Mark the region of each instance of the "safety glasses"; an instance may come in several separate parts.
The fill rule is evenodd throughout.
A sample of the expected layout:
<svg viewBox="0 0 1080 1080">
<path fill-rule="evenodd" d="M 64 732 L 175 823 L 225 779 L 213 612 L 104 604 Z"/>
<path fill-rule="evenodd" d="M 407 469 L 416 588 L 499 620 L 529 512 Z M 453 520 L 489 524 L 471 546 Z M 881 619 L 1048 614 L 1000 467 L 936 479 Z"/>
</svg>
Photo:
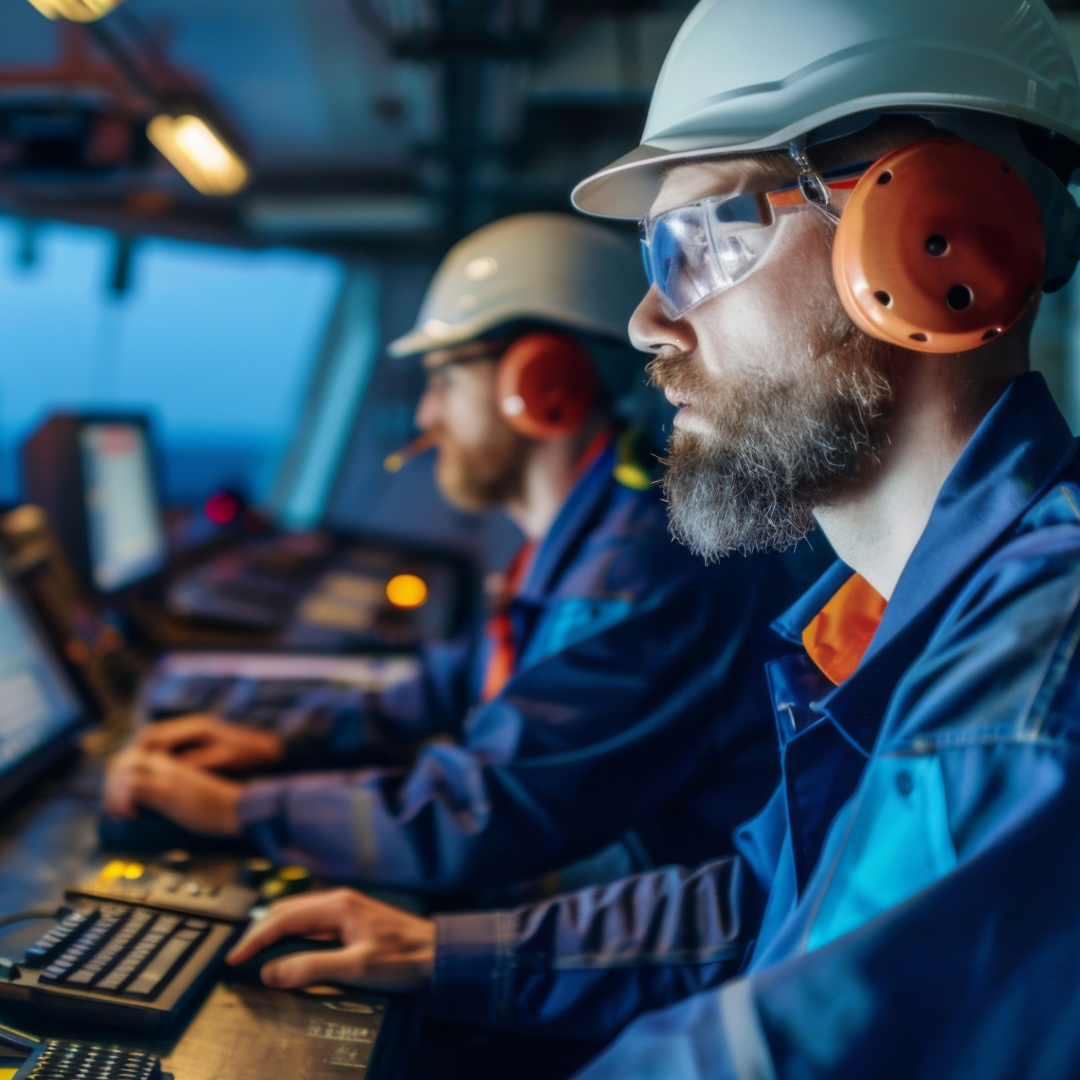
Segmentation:
<svg viewBox="0 0 1080 1080">
<path fill-rule="evenodd" d="M 830 206 L 829 191 L 854 187 L 858 180 L 849 167 L 842 170 L 849 175 L 844 180 L 828 182 L 807 171 L 796 185 L 777 192 L 714 196 L 643 219 L 638 227 L 648 284 L 656 286 L 668 317 L 677 319 L 699 303 L 744 281 L 760 264 L 776 236 L 776 210 L 814 207 L 835 222 L 838 218 Z"/>
</svg>

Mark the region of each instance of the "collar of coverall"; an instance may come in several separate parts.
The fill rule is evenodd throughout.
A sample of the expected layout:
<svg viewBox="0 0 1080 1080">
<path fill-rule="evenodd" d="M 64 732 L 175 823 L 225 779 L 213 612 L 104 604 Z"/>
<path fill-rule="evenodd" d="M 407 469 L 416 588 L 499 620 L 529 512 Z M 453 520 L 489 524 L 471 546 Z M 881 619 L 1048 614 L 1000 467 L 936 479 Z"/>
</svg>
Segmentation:
<svg viewBox="0 0 1080 1080">
<path fill-rule="evenodd" d="M 844 682 L 858 667 L 884 615 L 887 602 L 860 574 L 854 573 L 832 596 L 802 632 L 801 639 L 807 653 L 816 665 L 835 686 Z"/>
<path fill-rule="evenodd" d="M 865 717 L 878 715 L 869 703 L 891 692 L 895 678 L 911 661 L 970 574 L 1029 509 L 1042 499 L 1080 447 L 1056 406 L 1043 377 L 1035 371 L 1017 377 L 986 416 L 943 485 L 929 519 L 852 677 L 816 704 L 830 713 L 856 743 L 870 747 L 875 731 L 863 731 Z M 784 641 L 805 648 L 804 633 L 854 575 L 852 569 L 839 559 L 771 628 Z"/>
</svg>

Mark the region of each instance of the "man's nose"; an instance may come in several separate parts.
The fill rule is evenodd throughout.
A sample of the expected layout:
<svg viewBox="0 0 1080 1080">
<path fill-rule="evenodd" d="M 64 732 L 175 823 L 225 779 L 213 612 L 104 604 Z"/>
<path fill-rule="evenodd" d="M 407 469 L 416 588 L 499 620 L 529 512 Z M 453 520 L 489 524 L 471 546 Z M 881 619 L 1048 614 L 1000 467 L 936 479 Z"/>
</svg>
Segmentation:
<svg viewBox="0 0 1080 1080">
<path fill-rule="evenodd" d="M 434 428 L 438 419 L 438 407 L 434 395 L 430 390 L 426 390 L 418 403 L 414 417 L 414 424 L 420 430 L 426 432 Z"/>
<path fill-rule="evenodd" d="M 696 336 L 690 324 L 683 319 L 671 319 L 664 310 L 658 290 L 654 284 L 649 290 L 631 317 L 629 330 L 632 346 L 643 352 L 657 353 L 665 349 L 672 349 L 679 352 L 691 352 L 697 345 Z"/>
</svg>

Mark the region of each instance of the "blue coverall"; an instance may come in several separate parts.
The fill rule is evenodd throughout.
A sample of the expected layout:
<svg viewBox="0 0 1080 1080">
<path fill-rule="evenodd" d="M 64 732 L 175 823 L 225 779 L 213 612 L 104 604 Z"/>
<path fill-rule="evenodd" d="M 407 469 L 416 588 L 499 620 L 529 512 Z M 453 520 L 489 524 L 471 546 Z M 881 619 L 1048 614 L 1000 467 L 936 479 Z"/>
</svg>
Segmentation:
<svg viewBox="0 0 1080 1080">
<path fill-rule="evenodd" d="M 783 780 L 766 808 L 737 833 L 739 854 L 695 870 L 667 869 L 509 912 L 441 917 L 430 1005 L 435 1017 L 592 1038 L 609 1038 L 648 1009 L 583 1073 L 580 1080 L 725 1080 L 729 1078 L 1066 1077 L 1080 1072 L 1080 765 L 1080 462 L 1069 430 L 1038 373 L 1016 379 L 982 424 L 949 476 L 859 668 L 837 688 L 824 678 L 801 646 L 801 633 L 852 572 L 839 563 L 775 624 L 778 646 L 768 672 L 782 750 Z"/>
<path fill-rule="evenodd" d="M 517 668 L 499 695 L 470 712 L 459 743 L 435 742 L 426 746 L 410 770 L 364 770 L 273 778 L 250 785 L 238 808 L 247 836 L 276 859 L 304 863 L 325 877 L 438 891 L 499 888 L 557 870 L 623 839 L 639 866 L 701 861 L 732 850 L 733 826 L 764 805 L 777 777 L 775 735 L 760 661 L 770 622 L 799 592 L 788 563 L 775 556 L 738 557 L 710 567 L 670 540 L 662 501 L 655 489 L 633 490 L 615 480 L 616 450 L 610 445 L 582 475 L 537 551 L 510 610 L 517 648 Z M 481 649 L 471 665 L 465 653 L 429 655 L 421 681 L 401 688 L 381 709 L 404 733 L 443 728 L 465 715 L 479 697 L 486 657 Z M 357 728 L 355 719 L 328 733 L 325 758 L 341 761 Z"/>
</svg>

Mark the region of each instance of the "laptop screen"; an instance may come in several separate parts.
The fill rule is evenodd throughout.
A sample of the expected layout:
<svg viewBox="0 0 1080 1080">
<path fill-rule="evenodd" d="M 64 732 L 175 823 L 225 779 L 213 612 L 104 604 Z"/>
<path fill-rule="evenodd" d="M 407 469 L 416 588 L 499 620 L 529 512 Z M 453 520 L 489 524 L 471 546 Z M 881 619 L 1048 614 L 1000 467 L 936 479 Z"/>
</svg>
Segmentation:
<svg viewBox="0 0 1080 1080">
<path fill-rule="evenodd" d="M 96 587 L 106 592 L 121 588 L 161 569 L 167 561 L 167 547 L 154 480 L 154 475 L 146 433 L 140 425 L 121 422 L 90 422 L 81 426 L 79 435 L 92 571 Z"/>
<path fill-rule="evenodd" d="M 7 581 L 0 575 L 0 782 L 15 773 L 23 762 L 59 739 L 81 721 L 83 715 L 76 698 L 45 640 L 31 623 Z"/>
</svg>

